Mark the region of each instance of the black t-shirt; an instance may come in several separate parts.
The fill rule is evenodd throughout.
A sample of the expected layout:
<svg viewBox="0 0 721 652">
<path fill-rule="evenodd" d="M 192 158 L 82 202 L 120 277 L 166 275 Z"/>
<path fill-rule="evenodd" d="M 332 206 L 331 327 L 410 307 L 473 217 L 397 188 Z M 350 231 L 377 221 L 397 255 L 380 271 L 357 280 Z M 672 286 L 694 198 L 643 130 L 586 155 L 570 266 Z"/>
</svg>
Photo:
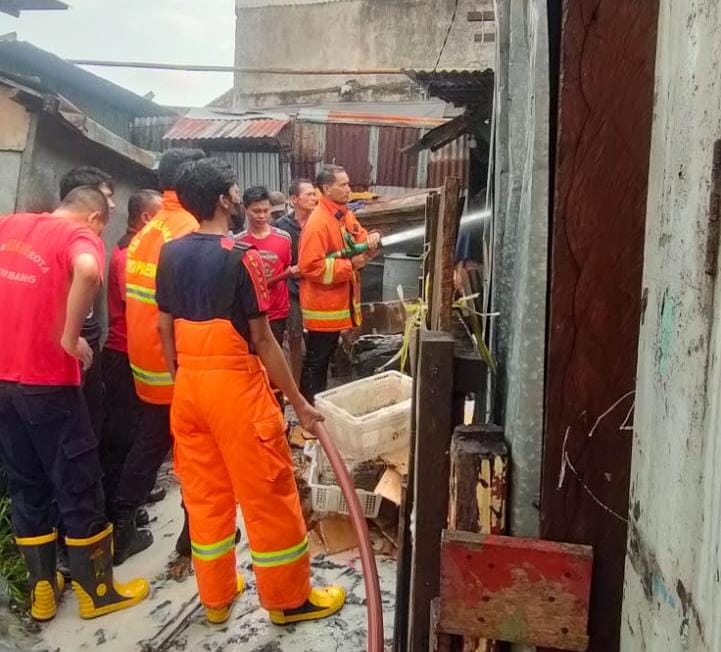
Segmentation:
<svg viewBox="0 0 721 652">
<path fill-rule="evenodd" d="M 156 300 L 160 311 L 170 314 L 173 318 L 199 322 L 215 319 L 229 319 L 239 334 L 250 344 L 250 333 L 249 320 L 264 315 L 267 310 L 269 295 L 264 275 L 263 264 L 257 250 L 246 245 L 236 245 L 227 237 L 216 235 L 194 233 L 166 243 L 161 250 L 156 280 Z M 228 274 L 228 259 L 235 246 L 245 250 L 242 256 L 242 263 L 232 268 L 233 279 Z M 235 281 L 235 291 L 230 312 L 223 308 L 223 290 Z"/>
<path fill-rule="evenodd" d="M 288 233 L 291 238 L 292 260 L 291 265 L 296 266 L 298 262 L 299 243 L 301 234 L 301 228 L 295 218 L 295 213 L 291 212 L 275 221 L 273 226 Z M 288 278 L 288 285 L 289 291 L 295 296 L 299 296 L 299 279 L 293 278 Z"/>
</svg>

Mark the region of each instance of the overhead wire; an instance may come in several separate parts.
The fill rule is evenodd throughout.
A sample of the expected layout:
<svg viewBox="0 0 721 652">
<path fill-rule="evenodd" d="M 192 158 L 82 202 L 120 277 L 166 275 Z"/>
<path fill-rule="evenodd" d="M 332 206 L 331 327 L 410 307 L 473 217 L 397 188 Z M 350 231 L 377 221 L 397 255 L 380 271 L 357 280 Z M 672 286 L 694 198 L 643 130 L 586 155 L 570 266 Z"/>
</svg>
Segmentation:
<svg viewBox="0 0 721 652">
<path fill-rule="evenodd" d="M 441 49 L 439 53 L 434 67 L 432 72 L 436 72 L 446 48 L 452 29 L 455 23 L 458 11 L 459 4 L 459 0 L 455 0 L 454 8 L 452 15 Z"/>
</svg>

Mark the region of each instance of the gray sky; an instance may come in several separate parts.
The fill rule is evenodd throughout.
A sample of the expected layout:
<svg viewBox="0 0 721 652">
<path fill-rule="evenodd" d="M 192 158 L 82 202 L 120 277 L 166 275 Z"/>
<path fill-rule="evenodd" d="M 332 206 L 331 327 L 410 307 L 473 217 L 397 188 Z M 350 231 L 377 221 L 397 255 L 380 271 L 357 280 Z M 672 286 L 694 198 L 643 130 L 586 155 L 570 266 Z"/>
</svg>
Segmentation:
<svg viewBox="0 0 721 652">
<path fill-rule="evenodd" d="M 65 0 L 71 5 L 68 11 L 25 12 L 17 19 L 0 13 L 0 33 L 17 32 L 18 38 L 65 58 L 104 60 L 142 61 L 218 65 L 233 65 L 235 21 L 235 0 Z M 87 69 L 141 95 L 151 91 L 155 93 L 155 101 L 164 104 L 188 106 L 203 106 L 232 87 L 232 74 L 93 68 Z"/>
</svg>

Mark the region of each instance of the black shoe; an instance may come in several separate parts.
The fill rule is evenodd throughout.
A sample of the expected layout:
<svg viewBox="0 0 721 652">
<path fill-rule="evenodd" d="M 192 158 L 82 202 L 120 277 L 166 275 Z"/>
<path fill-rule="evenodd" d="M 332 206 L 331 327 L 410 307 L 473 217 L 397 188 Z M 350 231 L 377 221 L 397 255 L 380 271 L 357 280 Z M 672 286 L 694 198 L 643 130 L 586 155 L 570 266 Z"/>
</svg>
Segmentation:
<svg viewBox="0 0 721 652">
<path fill-rule="evenodd" d="M 136 512 L 135 521 L 136 527 L 147 527 L 150 523 L 150 518 L 148 512 L 143 508 L 139 508 Z"/>
<path fill-rule="evenodd" d="M 117 566 L 122 564 L 127 558 L 148 548 L 153 542 L 153 538 L 152 533 L 148 530 L 138 530 L 135 521 L 135 509 L 128 509 L 117 512 L 114 525 L 113 535 L 114 543 L 113 564 Z"/>
<path fill-rule="evenodd" d="M 145 503 L 148 504 L 153 504 L 162 501 L 166 496 L 166 489 L 161 487 L 156 487 L 150 492 L 146 498 Z"/>
</svg>

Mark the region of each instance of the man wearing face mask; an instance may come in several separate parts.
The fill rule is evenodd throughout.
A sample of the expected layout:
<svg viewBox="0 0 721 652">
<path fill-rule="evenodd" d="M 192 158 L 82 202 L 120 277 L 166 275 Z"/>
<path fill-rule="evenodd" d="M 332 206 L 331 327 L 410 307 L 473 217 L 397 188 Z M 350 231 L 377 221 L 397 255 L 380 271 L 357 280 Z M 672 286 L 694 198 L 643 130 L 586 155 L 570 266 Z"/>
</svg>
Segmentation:
<svg viewBox="0 0 721 652">
<path fill-rule="evenodd" d="M 40 621 L 54 618 L 64 582 L 56 567 L 56 526 L 59 517 L 65 529 L 73 585 L 83 618 L 92 618 L 135 605 L 147 596 L 150 587 L 145 580 L 136 580 L 124 585 L 113 582 L 112 553 L 112 529 L 105 515 L 97 441 L 80 388 L 81 372 L 91 366 L 94 353 L 80 331 L 101 284 L 105 250 L 99 237 L 109 218 L 109 202 L 102 192 L 89 185 L 71 190 L 52 214 L 18 214 L 0 218 L 0 294 L 3 298 L 3 318 L 0 322 L 0 451 L 0 457 L 8 474 L 14 531 L 29 572 L 32 617 Z"/>
</svg>

